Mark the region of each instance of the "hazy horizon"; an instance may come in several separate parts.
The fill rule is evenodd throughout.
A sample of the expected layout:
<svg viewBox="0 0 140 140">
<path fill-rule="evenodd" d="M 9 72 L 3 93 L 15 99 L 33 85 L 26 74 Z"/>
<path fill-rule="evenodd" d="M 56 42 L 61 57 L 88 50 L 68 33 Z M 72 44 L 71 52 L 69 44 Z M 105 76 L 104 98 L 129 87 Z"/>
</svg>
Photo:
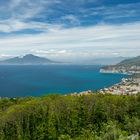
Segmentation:
<svg viewBox="0 0 140 140">
<path fill-rule="evenodd" d="M 53 62 L 53 61 L 56 62 L 60 62 L 61 65 L 61 63 L 64 64 L 81 64 L 79 65 L 84 64 L 91 65 L 89 64 L 93 65 L 91 64 L 96 65 L 113 65 L 118 63 L 126 59 L 130 59 L 132 57 L 103 57 L 95 58 L 93 57 L 89 58 L 73 59 L 65 59 L 61 58 L 56 60 L 54 59 L 50 59 L 46 56 L 43 56 L 43 57 L 39 55 L 31 54 L 23 54 L 25 55 L 14 56 L 16 57 L 11 57 L 0 59 L 0 62 L 7 60 L 9 60 L 15 58 L 24 58 L 26 56 L 31 56 L 35 57 L 33 56 L 37 57 L 36 56 L 41 58 L 45 58 Z"/>
</svg>

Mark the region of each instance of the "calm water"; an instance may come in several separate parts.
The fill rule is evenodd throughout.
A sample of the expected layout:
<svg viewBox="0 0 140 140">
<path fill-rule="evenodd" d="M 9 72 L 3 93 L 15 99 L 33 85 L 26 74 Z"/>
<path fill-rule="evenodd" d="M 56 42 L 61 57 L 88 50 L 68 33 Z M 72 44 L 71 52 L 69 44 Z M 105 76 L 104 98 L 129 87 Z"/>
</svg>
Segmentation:
<svg viewBox="0 0 140 140">
<path fill-rule="evenodd" d="M 126 77 L 124 75 L 116 74 L 103 74 L 99 73 L 100 66 L 78 66 L 66 65 L 60 66 L 52 65 L 48 65 L 46 66 L 0 66 L 0 97 L 6 97 L 27 96 L 37 96 L 50 93 L 59 93 L 64 94 L 74 92 L 78 92 L 86 90 L 97 90 L 114 84 L 120 81 L 122 77 Z"/>
</svg>

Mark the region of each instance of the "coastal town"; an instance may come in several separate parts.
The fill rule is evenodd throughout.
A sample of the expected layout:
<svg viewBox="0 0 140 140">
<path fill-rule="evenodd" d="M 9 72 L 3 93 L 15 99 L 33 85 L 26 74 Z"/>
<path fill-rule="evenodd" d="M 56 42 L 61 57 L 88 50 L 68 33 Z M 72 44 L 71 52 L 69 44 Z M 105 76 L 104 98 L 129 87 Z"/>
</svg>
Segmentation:
<svg viewBox="0 0 140 140">
<path fill-rule="evenodd" d="M 126 66 L 128 67 L 124 66 L 108 66 L 104 67 L 101 69 L 100 70 L 101 73 L 112 73 L 117 74 L 115 73 L 124 74 L 131 75 L 135 74 L 139 74 L 140 72 L 140 66 L 134 65 L 130 66 Z"/>
<path fill-rule="evenodd" d="M 140 78 L 138 77 L 132 77 L 130 78 L 123 78 L 121 82 L 114 85 L 110 87 L 99 90 L 99 93 L 103 94 L 107 94 L 120 95 L 135 95 L 139 93 L 140 93 Z"/>
</svg>

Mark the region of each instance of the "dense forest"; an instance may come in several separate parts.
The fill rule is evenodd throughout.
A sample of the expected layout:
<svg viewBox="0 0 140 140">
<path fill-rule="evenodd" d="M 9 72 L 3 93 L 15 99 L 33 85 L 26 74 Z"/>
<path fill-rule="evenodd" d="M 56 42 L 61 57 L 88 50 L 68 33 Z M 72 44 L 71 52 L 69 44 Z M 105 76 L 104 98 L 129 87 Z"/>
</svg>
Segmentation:
<svg viewBox="0 0 140 140">
<path fill-rule="evenodd" d="M 130 139 L 139 140 L 140 138 L 140 95 L 132 96 L 120 96 L 110 95 L 92 94 L 94 95 L 80 96 L 75 96 L 53 95 L 49 95 L 41 97 L 10 98 L 4 98 L 0 99 L 0 140 L 132 140 Z"/>
</svg>

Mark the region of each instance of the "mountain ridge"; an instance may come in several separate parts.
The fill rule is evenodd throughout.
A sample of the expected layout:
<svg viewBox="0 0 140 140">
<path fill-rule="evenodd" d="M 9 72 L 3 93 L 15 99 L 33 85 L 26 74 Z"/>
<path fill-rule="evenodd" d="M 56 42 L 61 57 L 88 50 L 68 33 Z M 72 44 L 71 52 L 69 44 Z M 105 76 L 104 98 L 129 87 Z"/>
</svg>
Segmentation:
<svg viewBox="0 0 140 140">
<path fill-rule="evenodd" d="M 140 75 L 140 56 L 136 56 L 138 57 L 129 58 L 131 59 L 126 59 L 115 65 L 109 65 L 102 68 L 100 70 L 101 73 L 119 73 L 133 75 L 135 74 Z"/>
<path fill-rule="evenodd" d="M 137 56 L 137 57 L 126 59 L 117 64 L 118 65 L 122 65 L 126 66 L 129 65 L 127 66 L 134 65 L 138 65 L 139 67 L 140 63 L 140 56 Z"/>
<path fill-rule="evenodd" d="M 38 65 L 41 64 L 39 65 L 43 64 L 41 65 L 45 64 L 49 64 L 58 63 L 60 62 L 53 61 L 47 58 L 41 57 L 31 54 L 26 54 L 28 55 L 24 55 L 23 57 L 16 57 L 8 59 L 1 61 L 0 62 L 1 66 L 2 64 L 5 65 Z"/>
</svg>

